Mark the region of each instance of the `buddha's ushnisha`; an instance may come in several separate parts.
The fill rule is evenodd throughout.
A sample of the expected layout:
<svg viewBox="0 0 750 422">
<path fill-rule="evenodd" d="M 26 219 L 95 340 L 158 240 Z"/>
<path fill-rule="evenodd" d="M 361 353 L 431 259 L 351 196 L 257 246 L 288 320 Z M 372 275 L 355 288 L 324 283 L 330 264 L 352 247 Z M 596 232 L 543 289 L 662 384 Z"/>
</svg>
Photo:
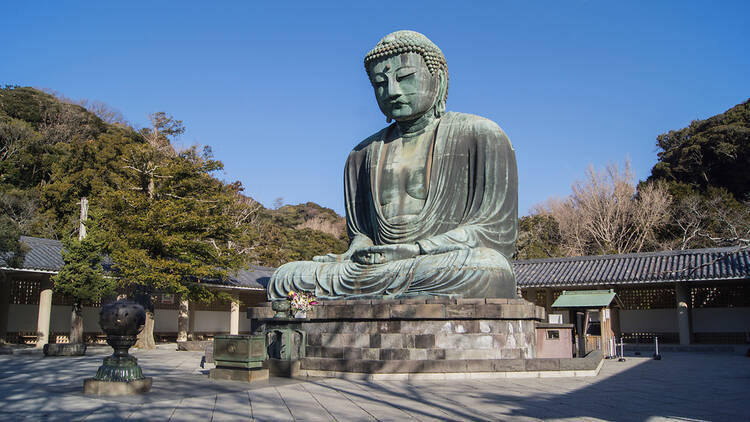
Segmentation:
<svg viewBox="0 0 750 422">
<path fill-rule="evenodd" d="M 320 298 L 391 297 L 418 295 L 452 296 L 472 298 L 491 297 L 516 297 L 515 277 L 508 258 L 513 254 L 517 233 L 517 172 L 514 152 L 506 135 L 494 122 L 477 116 L 445 111 L 448 85 L 447 63 L 440 49 L 423 35 L 412 31 L 398 31 L 384 37 L 365 57 L 365 66 L 381 111 L 392 124 L 364 140 L 348 156 L 344 174 L 347 229 L 352 243 L 344 254 L 319 256 L 310 261 L 292 262 L 279 267 L 268 283 L 268 297 L 273 300 L 286 298 L 289 291 L 307 291 Z"/>
</svg>

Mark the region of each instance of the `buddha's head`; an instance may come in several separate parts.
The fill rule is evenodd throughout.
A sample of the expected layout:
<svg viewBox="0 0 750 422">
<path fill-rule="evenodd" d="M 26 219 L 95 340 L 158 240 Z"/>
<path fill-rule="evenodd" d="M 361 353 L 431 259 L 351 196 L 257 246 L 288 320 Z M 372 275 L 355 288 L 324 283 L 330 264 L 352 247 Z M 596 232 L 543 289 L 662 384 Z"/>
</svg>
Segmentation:
<svg viewBox="0 0 750 422">
<path fill-rule="evenodd" d="M 429 112 L 438 117 L 445 112 L 448 87 L 448 73 L 446 60 L 440 49 L 426 37 L 418 32 L 402 30 L 390 34 L 381 39 L 378 43 L 365 57 L 365 68 L 372 84 L 379 107 L 388 120 L 407 121 L 416 119 Z"/>
</svg>

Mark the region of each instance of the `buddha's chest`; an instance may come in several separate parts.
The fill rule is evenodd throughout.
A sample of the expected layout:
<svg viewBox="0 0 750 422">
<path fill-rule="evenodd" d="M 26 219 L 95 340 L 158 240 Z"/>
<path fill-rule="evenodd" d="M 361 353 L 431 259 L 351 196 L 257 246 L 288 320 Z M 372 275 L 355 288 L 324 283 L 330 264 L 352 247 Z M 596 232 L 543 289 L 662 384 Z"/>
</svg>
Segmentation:
<svg viewBox="0 0 750 422">
<path fill-rule="evenodd" d="M 391 217 L 401 215 L 417 214 L 421 211 L 427 196 L 432 140 L 430 135 L 423 134 L 412 138 L 402 138 L 396 139 L 384 145 L 381 158 L 380 178 L 380 203 L 386 216 Z"/>
</svg>

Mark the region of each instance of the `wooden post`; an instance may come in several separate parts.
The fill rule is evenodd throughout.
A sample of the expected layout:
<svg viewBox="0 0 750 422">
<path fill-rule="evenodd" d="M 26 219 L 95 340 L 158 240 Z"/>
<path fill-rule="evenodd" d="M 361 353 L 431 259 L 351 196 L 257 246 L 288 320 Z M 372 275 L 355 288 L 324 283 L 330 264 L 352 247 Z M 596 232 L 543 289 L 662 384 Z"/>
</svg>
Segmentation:
<svg viewBox="0 0 750 422">
<path fill-rule="evenodd" d="M 45 344 L 49 343 L 51 310 L 52 304 L 52 293 L 51 283 L 47 281 L 48 282 L 42 282 L 38 310 L 37 337 L 36 348 L 43 348 Z"/>
<path fill-rule="evenodd" d="M 239 335 L 239 298 L 234 294 L 230 303 L 230 335 Z"/>
</svg>

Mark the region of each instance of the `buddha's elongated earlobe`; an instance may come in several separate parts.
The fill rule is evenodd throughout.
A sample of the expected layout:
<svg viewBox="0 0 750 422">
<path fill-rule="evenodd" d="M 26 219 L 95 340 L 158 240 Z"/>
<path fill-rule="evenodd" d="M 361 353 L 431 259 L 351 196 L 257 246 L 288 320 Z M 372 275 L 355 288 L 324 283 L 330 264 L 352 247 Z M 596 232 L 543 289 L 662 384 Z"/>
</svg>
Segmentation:
<svg viewBox="0 0 750 422">
<path fill-rule="evenodd" d="M 441 117 L 446 110 L 447 86 L 447 80 L 446 76 L 445 71 L 441 69 L 438 73 L 438 84 L 439 88 L 437 94 L 435 104 L 433 107 L 433 112 L 435 117 L 437 118 Z"/>
</svg>

